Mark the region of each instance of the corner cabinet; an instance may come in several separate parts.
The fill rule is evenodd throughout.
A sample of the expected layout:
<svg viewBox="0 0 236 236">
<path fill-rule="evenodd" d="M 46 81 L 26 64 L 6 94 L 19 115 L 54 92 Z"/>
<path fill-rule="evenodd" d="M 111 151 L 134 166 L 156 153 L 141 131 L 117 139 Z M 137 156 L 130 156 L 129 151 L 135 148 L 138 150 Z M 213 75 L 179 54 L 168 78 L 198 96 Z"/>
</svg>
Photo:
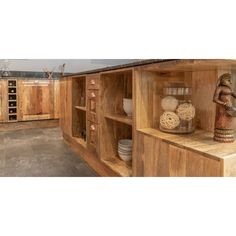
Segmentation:
<svg viewBox="0 0 236 236">
<path fill-rule="evenodd" d="M 46 80 L 19 80 L 18 83 L 18 88 L 20 96 L 19 97 L 19 116 L 18 120 L 20 121 L 34 120 L 53 119 L 54 117 L 54 81 Z"/>
</svg>

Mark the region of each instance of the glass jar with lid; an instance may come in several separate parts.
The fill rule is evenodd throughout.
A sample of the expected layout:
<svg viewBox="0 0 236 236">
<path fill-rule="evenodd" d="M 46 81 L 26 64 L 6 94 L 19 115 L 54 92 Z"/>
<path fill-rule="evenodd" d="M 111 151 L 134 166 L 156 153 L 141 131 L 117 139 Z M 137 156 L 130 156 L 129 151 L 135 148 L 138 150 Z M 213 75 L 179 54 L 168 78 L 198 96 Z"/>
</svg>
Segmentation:
<svg viewBox="0 0 236 236">
<path fill-rule="evenodd" d="M 164 87 L 163 91 L 163 95 L 161 101 L 161 107 L 162 109 L 160 119 L 160 130 L 164 132 L 181 134 L 185 134 L 194 132 L 195 128 L 195 108 L 192 103 L 191 99 L 192 87 L 187 86 L 183 83 L 169 83 L 168 86 Z"/>
</svg>

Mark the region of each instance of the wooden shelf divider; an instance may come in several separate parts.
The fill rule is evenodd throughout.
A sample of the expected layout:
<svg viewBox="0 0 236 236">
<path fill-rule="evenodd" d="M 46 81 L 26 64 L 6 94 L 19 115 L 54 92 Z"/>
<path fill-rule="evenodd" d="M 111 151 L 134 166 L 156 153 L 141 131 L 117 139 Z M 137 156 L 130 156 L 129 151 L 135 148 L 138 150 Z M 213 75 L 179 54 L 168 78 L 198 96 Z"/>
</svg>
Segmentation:
<svg viewBox="0 0 236 236">
<path fill-rule="evenodd" d="M 133 124 L 132 117 L 124 116 L 126 115 L 112 114 L 105 114 L 105 118 L 120 122 L 125 124 L 133 126 L 131 125 Z"/>
<path fill-rule="evenodd" d="M 86 111 L 86 107 L 78 106 L 74 106 L 75 108 L 79 110 Z"/>
</svg>

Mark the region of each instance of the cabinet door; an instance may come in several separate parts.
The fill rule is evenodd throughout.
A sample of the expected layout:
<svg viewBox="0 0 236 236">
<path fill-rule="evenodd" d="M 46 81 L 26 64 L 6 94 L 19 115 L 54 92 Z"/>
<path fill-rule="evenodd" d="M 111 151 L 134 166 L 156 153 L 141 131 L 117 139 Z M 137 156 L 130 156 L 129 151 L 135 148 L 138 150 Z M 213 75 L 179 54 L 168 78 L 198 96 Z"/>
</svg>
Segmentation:
<svg viewBox="0 0 236 236">
<path fill-rule="evenodd" d="M 7 122 L 8 120 L 8 110 L 7 112 L 8 107 L 7 103 L 8 99 L 7 94 L 7 80 L 0 80 L 0 122 Z"/>
<path fill-rule="evenodd" d="M 33 120 L 50 119 L 54 117 L 54 112 L 53 81 L 45 80 L 20 80 L 19 83 L 19 120 Z"/>
</svg>

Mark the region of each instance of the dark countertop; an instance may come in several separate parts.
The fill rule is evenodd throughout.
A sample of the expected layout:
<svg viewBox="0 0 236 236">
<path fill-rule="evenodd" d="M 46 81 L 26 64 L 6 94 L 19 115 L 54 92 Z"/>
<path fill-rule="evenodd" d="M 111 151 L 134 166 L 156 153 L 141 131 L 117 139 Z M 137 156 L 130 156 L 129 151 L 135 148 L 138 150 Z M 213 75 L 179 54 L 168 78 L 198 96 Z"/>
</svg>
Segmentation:
<svg viewBox="0 0 236 236">
<path fill-rule="evenodd" d="M 23 78 L 24 79 L 32 79 L 43 80 L 48 79 L 48 78 L 45 72 L 29 71 L 10 71 L 10 76 L 6 77 L 0 77 L 0 79 L 6 79 L 13 78 L 13 77 L 17 79 L 17 78 L 19 79 Z M 55 80 L 59 79 L 61 75 L 61 74 L 56 72 L 54 73 L 53 74 L 52 79 Z"/>
<path fill-rule="evenodd" d="M 169 61 L 173 61 L 178 59 L 148 59 L 146 60 L 139 60 L 141 61 L 125 64 L 119 65 L 106 67 L 92 70 L 84 71 L 77 73 L 73 73 L 67 74 L 61 77 L 73 76 L 76 76 L 88 74 L 98 73 L 107 71 L 112 70 L 127 68 L 132 67 L 144 65 L 155 63 L 159 63 Z"/>
<path fill-rule="evenodd" d="M 77 73 L 67 73 L 63 76 L 61 77 L 73 76 L 77 76 L 81 75 L 90 74 L 108 71 L 110 70 L 114 70 L 132 67 L 150 64 L 154 63 L 158 63 L 169 61 L 173 61 L 177 59 L 148 59 L 146 60 L 141 60 L 139 61 L 126 64 L 118 65 L 114 66 L 110 66 L 102 68 L 95 69 L 86 71 L 84 71 Z M 6 77 L 0 77 L 0 81 L 2 79 L 7 79 L 12 78 L 19 79 L 23 78 L 24 79 L 28 79 L 32 80 L 33 79 L 42 80 L 46 80 L 48 79 L 46 74 L 45 72 L 23 71 L 10 71 L 10 76 Z M 56 72 L 53 75 L 52 80 L 58 80 L 61 76 L 61 74 Z"/>
</svg>

